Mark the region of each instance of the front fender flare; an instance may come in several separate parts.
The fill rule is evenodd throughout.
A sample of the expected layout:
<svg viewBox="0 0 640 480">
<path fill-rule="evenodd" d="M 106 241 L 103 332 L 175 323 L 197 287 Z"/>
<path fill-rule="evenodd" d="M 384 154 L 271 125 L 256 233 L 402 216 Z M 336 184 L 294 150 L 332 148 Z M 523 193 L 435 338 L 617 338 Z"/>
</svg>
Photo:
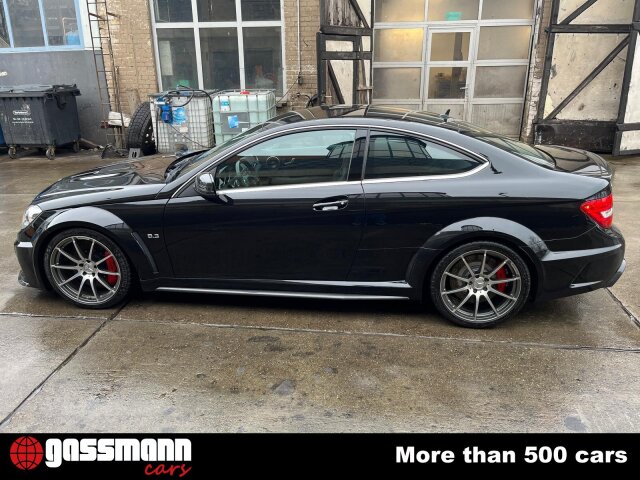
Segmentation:
<svg viewBox="0 0 640 480">
<path fill-rule="evenodd" d="M 538 280 L 536 289 L 541 285 L 543 272 L 540 261 L 549 250 L 544 241 L 534 232 L 528 228 L 516 222 L 506 219 L 494 217 L 476 217 L 454 223 L 445 227 L 429 238 L 414 256 L 408 267 L 407 278 L 410 285 L 414 286 L 414 291 L 422 297 L 427 276 L 435 266 L 436 261 L 446 252 L 462 244 L 480 240 L 485 240 L 501 242 L 516 249 L 526 257 L 525 261 L 534 268 L 534 273 Z"/>
<path fill-rule="evenodd" d="M 102 208 L 91 206 L 85 206 L 59 211 L 47 218 L 37 230 L 31 240 L 34 247 L 34 262 L 39 262 L 50 239 L 60 231 L 72 228 L 86 228 L 95 230 L 107 236 L 119 246 L 132 263 L 133 270 L 137 273 L 141 280 L 152 278 L 157 274 L 157 268 L 152 256 L 138 235 L 120 218 L 114 214 Z M 40 272 L 41 265 L 35 265 L 36 272 Z"/>
</svg>

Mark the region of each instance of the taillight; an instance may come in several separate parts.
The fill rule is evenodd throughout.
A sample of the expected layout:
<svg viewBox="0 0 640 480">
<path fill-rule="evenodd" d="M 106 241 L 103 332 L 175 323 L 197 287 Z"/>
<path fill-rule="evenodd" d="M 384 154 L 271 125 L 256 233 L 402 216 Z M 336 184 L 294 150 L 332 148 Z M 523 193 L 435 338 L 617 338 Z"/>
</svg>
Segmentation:
<svg viewBox="0 0 640 480">
<path fill-rule="evenodd" d="M 580 209 L 599 225 L 604 228 L 611 228 L 613 221 L 613 195 L 611 193 L 605 197 L 585 201 L 581 206 Z"/>
</svg>

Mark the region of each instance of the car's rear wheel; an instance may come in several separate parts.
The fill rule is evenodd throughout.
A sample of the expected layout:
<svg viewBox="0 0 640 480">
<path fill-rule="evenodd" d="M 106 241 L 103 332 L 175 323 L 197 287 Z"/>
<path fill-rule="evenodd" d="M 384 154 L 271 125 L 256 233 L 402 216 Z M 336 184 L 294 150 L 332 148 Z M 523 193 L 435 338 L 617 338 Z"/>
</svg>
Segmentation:
<svg viewBox="0 0 640 480">
<path fill-rule="evenodd" d="M 114 306 L 125 299 L 131 288 L 131 269 L 128 261 L 121 249 L 106 236 L 90 229 L 74 229 L 59 233 L 48 244 L 44 257 L 44 268 L 48 279 L 54 289 L 64 298 L 77 306 L 96 309 Z"/>
<path fill-rule="evenodd" d="M 441 314 L 452 322 L 466 327 L 477 328 L 491 327 L 517 314 L 523 307 L 528 297 L 531 284 L 530 272 L 525 262 L 515 251 L 499 243 L 481 241 L 467 244 L 454 249 L 441 259 L 434 270 L 430 283 L 430 292 L 433 303 Z"/>
</svg>

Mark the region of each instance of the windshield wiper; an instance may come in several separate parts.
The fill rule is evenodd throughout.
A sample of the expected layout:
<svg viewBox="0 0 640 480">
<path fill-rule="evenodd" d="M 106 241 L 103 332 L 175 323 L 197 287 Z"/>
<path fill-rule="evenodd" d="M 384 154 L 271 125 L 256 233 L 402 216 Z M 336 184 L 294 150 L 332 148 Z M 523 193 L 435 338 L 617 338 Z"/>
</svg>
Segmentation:
<svg viewBox="0 0 640 480">
<path fill-rule="evenodd" d="M 167 182 L 168 183 L 174 180 L 187 163 L 189 162 L 190 158 L 184 159 L 177 159 L 169 165 L 165 171 L 164 177 Z"/>
<path fill-rule="evenodd" d="M 208 150 L 204 150 L 191 153 L 186 156 L 184 156 L 177 158 L 166 168 L 164 175 L 165 181 L 170 182 L 174 180 L 180 173 L 185 167 L 198 158 Z"/>
</svg>

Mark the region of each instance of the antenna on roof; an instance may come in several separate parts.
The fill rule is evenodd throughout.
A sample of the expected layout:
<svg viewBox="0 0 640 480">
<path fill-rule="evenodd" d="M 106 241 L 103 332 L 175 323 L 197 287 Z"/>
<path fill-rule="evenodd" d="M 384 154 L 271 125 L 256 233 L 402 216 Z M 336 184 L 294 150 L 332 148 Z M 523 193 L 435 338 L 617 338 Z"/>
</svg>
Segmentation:
<svg viewBox="0 0 640 480">
<path fill-rule="evenodd" d="M 443 114 L 439 116 L 445 121 L 443 122 L 447 122 L 450 117 L 450 113 L 451 109 L 447 109 L 447 111 Z"/>
</svg>

